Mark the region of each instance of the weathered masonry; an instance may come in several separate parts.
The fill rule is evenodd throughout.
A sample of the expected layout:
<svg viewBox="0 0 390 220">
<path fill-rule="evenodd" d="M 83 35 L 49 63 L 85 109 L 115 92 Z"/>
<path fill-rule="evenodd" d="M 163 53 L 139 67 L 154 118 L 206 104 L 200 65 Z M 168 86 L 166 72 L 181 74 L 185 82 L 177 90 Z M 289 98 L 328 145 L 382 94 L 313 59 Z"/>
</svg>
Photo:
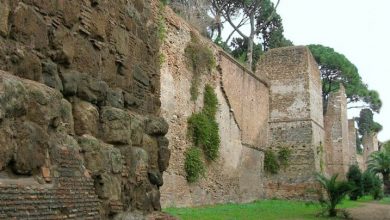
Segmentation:
<svg viewBox="0 0 390 220">
<path fill-rule="evenodd" d="M 163 174 L 164 185 L 161 189 L 161 201 L 163 206 L 191 206 L 207 204 L 234 202 L 246 202 L 255 200 L 263 197 L 262 177 L 263 173 L 263 153 L 261 148 L 267 145 L 268 127 L 269 86 L 266 77 L 256 76 L 219 49 L 209 41 L 201 38 L 203 44 L 211 48 L 216 58 L 217 66 L 211 73 L 202 75 L 198 90 L 201 94 L 206 83 L 213 86 L 217 95 L 219 104 L 217 115 L 217 121 L 219 125 L 219 134 L 221 138 L 220 156 L 218 160 L 208 165 L 206 175 L 197 183 L 191 184 L 187 183 L 184 167 L 185 151 L 193 145 L 187 134 L 187 121 L 191 114 L 200 110 L 203 104 L 203 97 L 200 93 L 196 101 L 192 101 L 190 92 L 191 82 L 194 73 L 190 69 L 185 56 L 185 48 L 191 40 L 191 36 L 198 33 L 171 11 L 166 11 L 168 34 L 161 50 L 167 61 L 162 65 L 161 74 L 161 115 L 167 120 L 170 127 L 167 137 L 170 142 L 171 158 L 168 170 Z"/>
<path fill-rule="evenodd" d="M 323 125 L 322 102 L 322 96 L 320 74 L 317 65 L 307 47 L 291 47 L 287 48 L 275 49 L 268 52 L 259 64 L 259 68 L 258 72 L 263 73 L 269 77 L 270 81 L 270 97 L 269 140 L 268 147 L 275 151 L 279 150 L 284 147 L 290 149 L 292 153 L 289 165 L 283 169 L 276 175 L 267 175 L 264 180 L 264 185 L 266 197 L 270 198 L 274 197 L 285 198 L 304 198 L 307 194 L 307 189 L 315 187 L 314 173 L 321 172 L 323 157 L 324 129 Z"/>
<path fill-rule="evenodd" d="M 353 121 L 347 120 L 346 97 L 343 90 L 331 95 L 327 109 L 327 114 L 323 116 L 322 95 L 322 88 L 318 66 L 307 47 L 290 47 L 270 50 L 261 59 L 254 74 L 248 70 L 206 39 L 202 38 L 195 30 L 171 11 L 166 10 L 166 20 L 168 35 L 160 50 L 166 59 L 161 68 L 161 116 L 167 120 L 170 127 L 167 137 L 170 142 L 169 148 L 173 153 L 167 170 L 163 175 L 165 184 L 162 188 L 162 206 L 192 206 L 208 204 L 232 202 L 244 202 L 273 197 L 285 198 L 310 199 L 314 196 L 306 192 L 316 187 L 315 173 L 322 172 L 330 175 L 336 173 L 345 174 L 350 164 L 365 163 L 356 154 L 356 132 Z M 190 90 L 193 73 L 188 64 L 188 59 L 185 54 L 185 48 L 192 39 L 192 35 L 198 36 L 203 44 L 212 49 L 217 61 L 217 68 L 210 73 L 202 75 L 199 87 L 203 88 L 207 84 L 212 85 L 218 97 L 219 106 L 217 115 L 221 140 L 219 160 L 207 164 L 207 173 L 199 182 L 188 184 L 184 167 L 185 153 L 193 144 L 187 133 L 187 121 L 191 114 L 200 111 L 203 105 L 202 94 L 194 101 L 191 100 Z M 264 171 L 264 152 L 268 150 L 278 152 L 282 147 L 292 151 L 288 166 L 281 169 L 278 174 L 270 174 Z M 373 138 L 366 137 L 367 145 Z"/>
<path fill-rule="evenodd" d="M 166 169 L 169 159 L 168 141 L 164 136 L 168 129 L 167 123 L 158 116 L 160 109 L 160 79 L 158 57 L 159 43 L 157 29 L 158 1 L 146 0 L 113 1 L 65 0 L 0 0 L 0 219 L 141 219 L 144 214 L 160 210 L 160 195 L 159 188 L 162 184 L 162 172 Z"/>
<path fill-rule="evenodd" d="M 376 135 L 364 137 L 365 156 L 356 155 L 356 131 L 353 121 L 348 121 L 346 113 L 346 98 L 343 90 L 331 95 L 325 118 L 322 112 L 321 85 L 318 67 L 308 49 L 304 47 L 279 48 L 267 52 L 261 60 L 255 73 L 251 72 L 191 27 L 168 8 L 161 7 L 159 0 L 123 0 L 117 1 L 97 0 L 0 0 L 0 219 L 142 219 L 148 214 L 151 220 L 157 218 L 162 206 L 190 206 L 234 202 L 246 202 L 267 198 L 307 198 L 306 190 L 315 187 L 313 174 L 317 172 L 344 173 L 349 165 L 357 163 L 363 168 L 369 153 L 378 149 Z M 185 151 L 194 145 L 188 134 L 188 118 L 203 108 L 203 94 L 206 83 L 213 88 L 218 100 L 218 110 L 216 114 L 221 142 L 218 160 L 206 163 L 207 173 L 197 183 L 188 184 L 184 168 Z M 194 100 L 190 97 L 194 71 L 189 67 L 185 49 L 194 37 L 211 50 L 217 66 L 206 73 L 198 75 L 199 96 Z M 264 152 L 271 150 L 276 152 L 283 147 L 292 151 L 289 165 L 273 175 L 264 171 Z"/>
</svg>

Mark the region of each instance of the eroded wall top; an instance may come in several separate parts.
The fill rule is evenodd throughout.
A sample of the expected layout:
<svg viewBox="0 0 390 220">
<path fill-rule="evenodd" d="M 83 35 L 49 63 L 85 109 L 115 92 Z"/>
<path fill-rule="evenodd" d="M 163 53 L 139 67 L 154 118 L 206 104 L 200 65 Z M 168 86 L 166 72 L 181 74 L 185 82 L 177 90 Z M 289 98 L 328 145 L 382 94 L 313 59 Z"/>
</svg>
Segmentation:
<svg viewBox="0 0 390 220">
<path fill-rule="evenodd" d="M 270 121 L 286 121 L 300 119 L 309 119 L 314 121 L 321 126 L 323 125 L 322 113 L 321 85 L 318 67 L 308 48 L 301 46 L 296 47 L 280 48 L 270 50 L 260 61 L 258 65 L 258 72 L 267 75 L 270 80 L 271 99 L 270 104 Z"/>
</svg>

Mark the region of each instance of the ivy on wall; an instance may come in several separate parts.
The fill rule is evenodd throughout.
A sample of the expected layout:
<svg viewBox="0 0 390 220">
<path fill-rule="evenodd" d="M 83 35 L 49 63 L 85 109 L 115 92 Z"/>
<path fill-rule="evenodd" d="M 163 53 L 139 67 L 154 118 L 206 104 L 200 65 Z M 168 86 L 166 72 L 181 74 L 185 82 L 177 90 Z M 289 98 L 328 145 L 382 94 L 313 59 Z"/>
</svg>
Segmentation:
<svg viewBox="0 0 390 220">
<path fill-rule="evenodd" d="M 191 148 L 187 150 L 185 160 L 185 170 L 187 174 L 187 181 L 191 183 L 196 181 L 202 176 L 204 176 L 205 172 L 205 167 L 204 163 L 201 158 L 202 157 L 202 153 L 200 148 L 195 147 L 191 147 Z"/>
<path fill-rule="evenodd" d="M 213 88 L 210 85 L 206 85 L 204 93 L 204 106 L 201 112 L 195 113 L 188 119 L 188 130 L 196 149 L 202 149 L 205 157 L 209 161 L 214 161 L 218 158 L 219 154 L 220 140 L 219 131 L 219 127 L 215 117 L 218 107 L 218 100 Z M 187 178 L 191 183 L 195 178 L 195 182 L 199 177 L 198 170 L 189 166 L 186 166 Z M 193 162 L 187 160 L 195 160 L 192 158 L 186 156 L 186 160 L 185 164 L 190 164 Z"/>
</svg>

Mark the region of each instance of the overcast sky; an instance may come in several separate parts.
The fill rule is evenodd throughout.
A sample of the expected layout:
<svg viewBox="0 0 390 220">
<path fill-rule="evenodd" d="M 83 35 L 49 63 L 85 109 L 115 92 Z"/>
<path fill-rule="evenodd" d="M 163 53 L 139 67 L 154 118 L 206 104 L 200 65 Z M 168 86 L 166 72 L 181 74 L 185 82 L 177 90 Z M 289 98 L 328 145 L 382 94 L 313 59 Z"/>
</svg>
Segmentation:
<svg viewBox="0 0 390 220">
<path fill-rule="evenodd" d="M 286 38 L 292 40 L 295 45 L 320 44 L 334 48 L 338 52 L 342 53 L 353 63 L 357 66 L 364 82 L 368 84 L 370 89 L 377 90 L 380 94 L 383 104 L 380 114 L 375 116 L 375 120 L 382 124 L 384 127 L 383 131 L 379 134 L 380 141 L 390 140 L 390 43 L 390 0 L 385 0 L 282 0 L 277 10 L 283 20 Z M 350 110 L 349 115 L 350 119 L 354 114 L 358 114 L 358 111 L 352 112 Z"/>
</svg>

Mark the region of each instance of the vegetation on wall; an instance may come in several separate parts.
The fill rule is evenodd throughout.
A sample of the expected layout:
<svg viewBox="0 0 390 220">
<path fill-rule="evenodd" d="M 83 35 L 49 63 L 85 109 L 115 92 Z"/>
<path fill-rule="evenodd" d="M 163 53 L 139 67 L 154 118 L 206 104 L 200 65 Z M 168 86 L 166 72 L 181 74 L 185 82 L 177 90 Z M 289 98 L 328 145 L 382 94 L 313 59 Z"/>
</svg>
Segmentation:
<svg viewBox="0 0 390 220">
<path fill-rule="evenodd" d="M 218 158 L 219 154 L 220 139 L 219 134 L 219 127 L 215 117 L 218 107 L 218 100 L 213 88 L 209 85 L 206 85 L 204 93 L 204 106 L 201 112 L 195 113 L 188 119 L 188 125 L 189 133 L 192 138 L 192 140 L 197 149 L 202 149 L 206 159 L 210 161 L 213 161 Z M 186 170 L 189 177 L 194 175 L 190 169 L 187 169 L 187 165 L 186 166 Z M 191 164 L 194 162 L 187 162 L 192 157 L 186 157 L 186 161 L 185 163 Z M 199 176 L 196 178 L 187 179 L 191 182 L 192 180 L 196 181 Z"/>
<path fill-rule="evenodd" d="M 202 157 L 202 153 L 200 149 L 196 147 L 192 147 L 186 152 L 185 163 L 185 170 L 187 174 L 187 181 L 193 183 L 191 182 L 196 182 L 200 177 L 204 175 L 205 171 L 205 167 L 204 163 L 201 158 Z"/>
<path fill-rule="evenodd" d="M 288 147 L 282 146 L 283 147 L 279 147 L 279 150 L 277 154 L 271 149 L 266 150 L 265 152 L 264 163 L 264 167 L 265 171 L 272 174 L 276 174 L 279 172 L 280 168 L 286 168 L 289 164 L 292 152 Z"/>
<path fill-rule="evenodd" d="M 189 131 L 193 139 L 195 146 L 202 148 L 204 152 L 207 159 L 212 161 L 216 159 L 218 156 L 220 142 L 218 122 L 217 124 L 215 116 L 217 110 L 218 104 L 217 97 L 212 87 L 206 84 L 204 95 L 204 106 L 201 112 L 193 114 L 188 120 L 189 127 Z"/>
<path fill-rule="evenodd" d="M 197 99 L 198 95 L 199 86 L 200 80 L 201 75 L 206 72 L 210 73 L 216 64 L 215 60 L 214 55 L 210 49 L 206 45 L 201 43 L 198 37 L 194 32 L 191 32 L 191 40 L 185 49 L 185 56 L 187 57 L 189 65 L 193 72 L 193 76 L 190 89 L 191 97 L 193 101 Z"/>
<path fill-rule="evenodd" d="M 276 154 L 271 150 L 269 149 L 265 151 L 264 164 L 264 168 L 266 172 L 273 174 L 277 174 L 280 168 Z"/>
<path fill-rule="evenodd" d="M 279 162 L 282 167 L 287 167 L 289 163 L 291 157 L 292 151 L 287 147 L 281 147 L 278 153 L 278 156 Z"/>
</svg>

